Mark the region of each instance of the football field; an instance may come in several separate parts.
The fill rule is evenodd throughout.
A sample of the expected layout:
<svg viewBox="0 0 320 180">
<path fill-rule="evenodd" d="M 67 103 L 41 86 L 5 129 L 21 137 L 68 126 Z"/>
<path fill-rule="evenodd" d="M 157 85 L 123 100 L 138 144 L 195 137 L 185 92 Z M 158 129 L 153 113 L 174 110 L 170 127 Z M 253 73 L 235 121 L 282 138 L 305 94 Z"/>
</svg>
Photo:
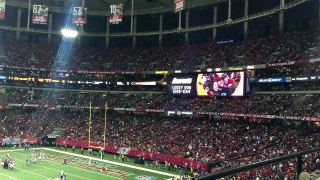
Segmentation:
<svg viewBox="0 0 320 180">
<path fill-rule="evenodd" d="M 0 168 L 0 179 L 17 180 L 56 180 L 60 179 L 60 174 L 62 170 L 67 174 L 66 179 L 77 180 L 98 180 L 102 179 L 109 180 L 120 180 L 124 179 L 129 180 L 153 180 L 168 179 L 177 175 L 167 172 L 150 168 L 146 168 L 140 165 L 135 165 L 131 163 L 123 163 L 119 161 L 112 161 L 108 159 L 104 159 L 102 160 L 98 158 L 79 154 L 68 151 L 59 150 L 51 148 L 35 148 L 28 151 L 22 149 L 0 150 L 0 159 L 4 158 L 7 154 L 14 159 L 14 170 Z M 30 154 L 38 154 L 43 151 L 47 157 L 43 160 L 39 160 L 35 163 L 27 163 L 26 160 Z M 67 165 L 63 165 L 64 156 L 67 156 Z M 90 165 L 87 163 L 90 157 L 92 160 Z"/>
</svg>

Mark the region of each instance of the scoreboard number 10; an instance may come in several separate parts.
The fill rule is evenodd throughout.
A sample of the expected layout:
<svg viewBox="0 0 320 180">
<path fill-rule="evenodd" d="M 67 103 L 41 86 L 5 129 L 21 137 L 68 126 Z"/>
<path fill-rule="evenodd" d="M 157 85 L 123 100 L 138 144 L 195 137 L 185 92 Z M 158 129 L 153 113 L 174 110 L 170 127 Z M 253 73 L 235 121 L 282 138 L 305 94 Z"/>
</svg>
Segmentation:
<svg viewBox="0 0 320 180">
<path fill-rule="evenodd" d="M 117 5 L 110 5 L 110 10 L 112 15 L 118 14 L 117 13 Z"/>
</svg>

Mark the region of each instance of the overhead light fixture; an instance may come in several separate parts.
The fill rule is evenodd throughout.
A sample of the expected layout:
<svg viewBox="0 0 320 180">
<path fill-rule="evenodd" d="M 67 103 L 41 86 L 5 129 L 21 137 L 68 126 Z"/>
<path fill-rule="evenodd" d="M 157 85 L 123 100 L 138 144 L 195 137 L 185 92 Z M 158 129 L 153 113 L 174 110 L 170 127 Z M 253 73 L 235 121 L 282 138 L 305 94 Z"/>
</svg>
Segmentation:
<svg viewBox="0 0 320 180">
<path fill-rule="evenodd" d="M 70 29 L 65 29 L 65 28 L 61 30 L 62 35 L 65 37 L 69 38 L 73 38 L 77 37 L 78 33 L 78 31 Z"/>
</svg>

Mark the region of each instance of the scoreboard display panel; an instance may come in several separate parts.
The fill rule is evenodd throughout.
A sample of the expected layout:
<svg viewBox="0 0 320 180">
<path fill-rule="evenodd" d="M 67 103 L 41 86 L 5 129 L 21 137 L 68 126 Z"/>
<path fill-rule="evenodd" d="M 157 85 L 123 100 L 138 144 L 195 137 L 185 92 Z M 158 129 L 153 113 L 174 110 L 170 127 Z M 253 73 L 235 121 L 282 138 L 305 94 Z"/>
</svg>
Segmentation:
<svg viewBox="0 0 320 180">
<path fill-rule="evenodd" d="M 219 96 L 243 96 L 245 92 L 245 74 L 242 70 L 237 72 L 218 72 L 214 73 L 194 74 L 175 74 L 169 75 L 167 85 L 167 94 L 173 96 L 196 97 L 200 96 L 204 97 Z"/>
</svg>

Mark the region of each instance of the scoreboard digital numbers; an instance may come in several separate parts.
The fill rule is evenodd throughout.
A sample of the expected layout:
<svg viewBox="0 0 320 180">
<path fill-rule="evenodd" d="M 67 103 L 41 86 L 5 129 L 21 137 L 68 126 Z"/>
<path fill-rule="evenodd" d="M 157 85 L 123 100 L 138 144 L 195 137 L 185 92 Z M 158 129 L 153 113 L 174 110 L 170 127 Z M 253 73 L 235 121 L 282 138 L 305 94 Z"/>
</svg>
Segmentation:
<svg viewBox="0 0 320 180">
<path fill-rule="evenodd" d="M 112 24 L 120 24 L 118 23 L 122 22 L 123 10 L 123 4 L 113 4 L 115 5 L 110 5 L 110 12 L 111 16 L 109 18 L 109 23 Z"/>
<path fill-rule="evenodd" d="M 40 24 L 47 25 L 48 21 L 48 7 L 45 5 L 40 5 L 34 4 L 33 6 L 32 23 L 35 24 Z"/>
<path fill-rule="evenodd" d="M 87 12 L 87 8 L 85 7 L 73 7 L 73 12 L 72 10 L 73 16 L 73 24 L 81 25 L 86 24 L 87 24 L 87 16 L 86 18 Z"/>
<path fill-rule="evenodd" d="M 183 10 L 185 6 L 185 0 L 174 0 L 174 12 L 178 12 Z"/>
</svg>

